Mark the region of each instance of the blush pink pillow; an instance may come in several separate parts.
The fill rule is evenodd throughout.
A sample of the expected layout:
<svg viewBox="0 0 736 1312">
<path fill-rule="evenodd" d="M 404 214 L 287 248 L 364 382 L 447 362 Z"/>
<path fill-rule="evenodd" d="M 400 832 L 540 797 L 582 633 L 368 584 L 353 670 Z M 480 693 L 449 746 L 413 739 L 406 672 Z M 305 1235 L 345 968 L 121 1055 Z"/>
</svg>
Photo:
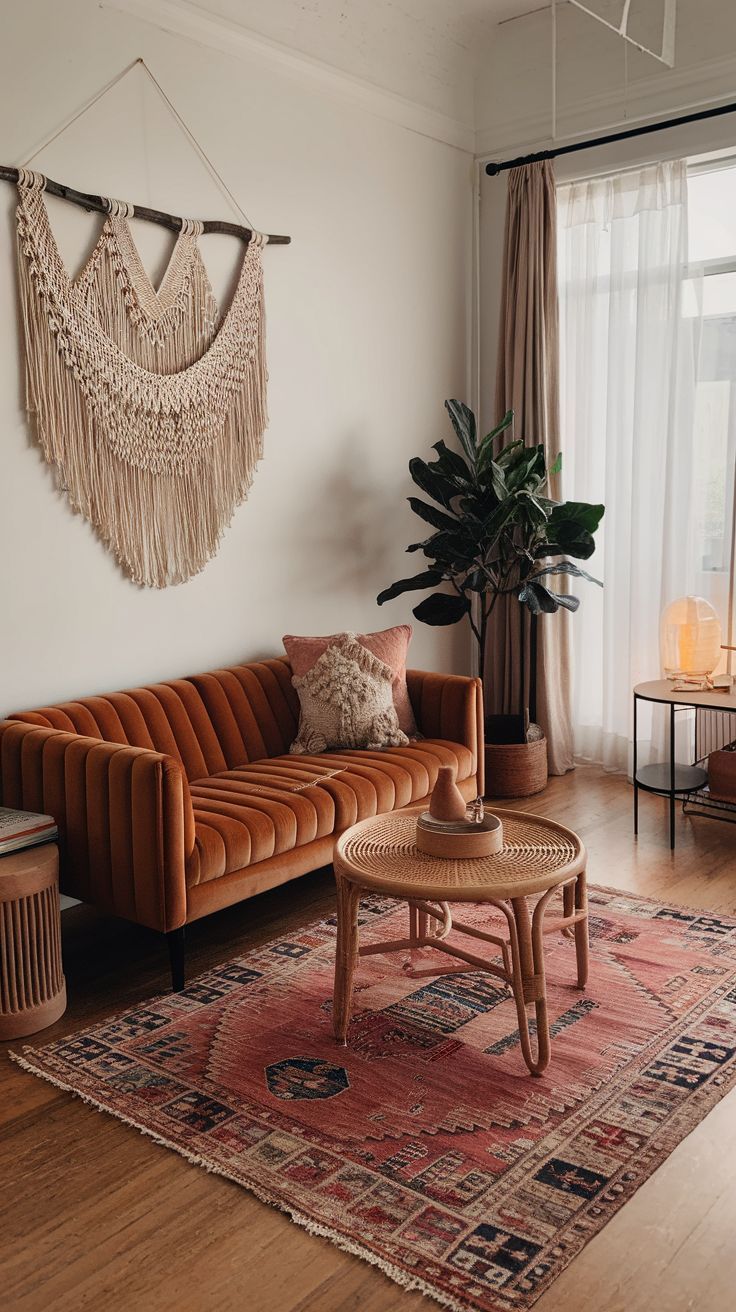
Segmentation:
<svg viewBox="0 0 736 1312">
<path fill-rule="evenodd" d="M 400 728 L 409 738 L 417 738 L 418 731 L 407 688 L 406 677 L 407 652 L 413 630 L 411 625 L 400 625 L 374 633 L 354 635 L 359 643 L 393 670 L 392 693 Z M 300 678 L 307 674 L 327 649 L 344 633 L 324 636 L 306 636 L 284 635 L 283 643 L 292 668 L 293 675 Z"/>
</svg>

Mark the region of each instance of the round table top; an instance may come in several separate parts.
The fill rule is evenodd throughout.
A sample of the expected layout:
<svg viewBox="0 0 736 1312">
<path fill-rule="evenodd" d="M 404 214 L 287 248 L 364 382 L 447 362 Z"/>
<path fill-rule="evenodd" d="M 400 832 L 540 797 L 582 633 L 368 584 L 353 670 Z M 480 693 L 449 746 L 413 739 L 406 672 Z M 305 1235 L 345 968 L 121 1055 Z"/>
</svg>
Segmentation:
<svg viewBox="0 0 736 1312">
<path fill-rule="evenodd" d="M 512 898 L 543 891 L 571 879 L 585 869 L 586 853 L 582 841 L 574 832 L 542 816 L 493 807 L 493 813 L 503 820 L 504 848 L 497 854 L 474 858 L 451 858 L 431 856 L 416 848 L 416 819 L 424 807 L 368 818 L 345 831 L 337 841 L 334 859 L 336 873 L 367 889 L 409 899 L 479 902 L 486 900 Z"/>
<path fill-rule="evenodd" d="M 709 691 L 688 690 L 684 691 L 674 691 L 672 682 L 668 678 L 640 683 L 634 687 L 634 694 L 642 699 L 670 704 L 710 708 L 736 712 L 736 683 L 731 688 Z"/>
</svg>

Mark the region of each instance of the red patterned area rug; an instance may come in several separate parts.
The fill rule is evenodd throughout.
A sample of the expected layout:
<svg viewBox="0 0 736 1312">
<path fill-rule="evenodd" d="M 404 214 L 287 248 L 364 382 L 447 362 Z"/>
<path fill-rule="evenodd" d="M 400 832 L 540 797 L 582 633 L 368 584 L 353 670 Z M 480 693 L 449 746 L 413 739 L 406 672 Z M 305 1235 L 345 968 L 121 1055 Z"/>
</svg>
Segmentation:
<svg viewBox="0 0 736 1312">
<path fill-rule="evenodd" d="M 402 1286 L 421 1290 L 456 1312 L 527 1309 L 736 1081 L 736 922 L 595 888 L 591 893 L 591 977 L 584 994 L 575 989 L 574 945 L 557 934 L 546 938 L 553 1061 L 542 1079 L 530 1078 L 520 1056 L 513 1001 L 490 975 L 477 972 L 417 980 L 403 971 L 401 955 L 364 957 L 358 971 L 354 1017 L 346 1049 L 335 1046 L 330 1023 L 335 924 L 331 918 L 204 974 L 179 995 L 167 994 L 127 1014 L 19 1058 L 26 1068 L 123 1119 L 196 1163 L 235 1181 L 311 1230 L 376 1265 Z M 404 934 L 406 908 L 376 898 L 361 905 L 362 939 L 384 940 Z M 462 916 L 489 927 L 490 908 L 473 907 Z"/>
</svg>

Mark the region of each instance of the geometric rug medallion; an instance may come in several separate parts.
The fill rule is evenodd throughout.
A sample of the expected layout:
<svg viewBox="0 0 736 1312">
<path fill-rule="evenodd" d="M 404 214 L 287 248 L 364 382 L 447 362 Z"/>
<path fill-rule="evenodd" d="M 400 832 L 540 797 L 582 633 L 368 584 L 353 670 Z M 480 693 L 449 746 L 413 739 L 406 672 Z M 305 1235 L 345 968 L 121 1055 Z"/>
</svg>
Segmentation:
<svg viewBox="0 0 736 1312">
<path fill-rule="evenodd" d="M 400 1285 L 421 1290 L 455 1312 L 508 1312 L 530 1308 L 551 1282 L 736 1082 L 736 921 L 671 907 L 626 893 L 590 889 L 591 968 L 585 992 L 576 989 L 574 943 L 554 933 L 545 939 L 552 1059 L 541 1080 L 530 1077 L 521 1058 L 513 1001 L 501 982 L 482 972 L 414 979 L 402 969 L 402 955 L 370 956 L 359 961 L 348 1047 L 337 1047 L 330 1032 L 335 923 L 332 917 L 202 975 L 181 994 L 167 994 L 123 1015 L 41 1049 L 26 1049 L 21 1064 L 282 1209 L 312 1232 L 377 1265 Z M 361 941 L 402 937 L 406 930 L 406 907 L 391 900 L 372 898 L 361 903 Z M 463 907 L 463 920 L 489 929 L 495 921 L 491 907 Z M 448 959 L 425 949 L 413 964 L 425 968 Z"/>
</svg>

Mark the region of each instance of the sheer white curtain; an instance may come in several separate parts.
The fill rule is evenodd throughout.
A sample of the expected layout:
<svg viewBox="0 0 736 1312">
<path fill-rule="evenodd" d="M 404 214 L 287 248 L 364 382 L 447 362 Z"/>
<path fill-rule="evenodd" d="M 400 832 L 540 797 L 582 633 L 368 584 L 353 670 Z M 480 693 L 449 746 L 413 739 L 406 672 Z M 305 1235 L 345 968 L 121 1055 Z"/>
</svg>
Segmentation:
<svg viewBox="0 0 736 1312">
<path fill-rule="evenodd" d="M 573 711 L 576 755 L 614 769 L 630 769 L 632 687 L 636 682 L 660 677 L 659 624 L 663 606 L 692 588 L 694 518 L 692 501 L 695 388 L 701 323 L 692 286 L 687 284 L 687 176 L 684 162 L 671 162 L 558 188 L 560 325 L 561 329 L 561 441 L 567 497 L 605 503 L 605 515 L 589 570 L 604 581 L 604 590 L 580 582 L 582 604 L 572 623 L 574 644 Z M 659 749 L 658 732 L 645 722 L 641 727 L 653 756 Z M 647 742 L 640 743 L 640 762 L 647 760 Z"/>
</svg>

